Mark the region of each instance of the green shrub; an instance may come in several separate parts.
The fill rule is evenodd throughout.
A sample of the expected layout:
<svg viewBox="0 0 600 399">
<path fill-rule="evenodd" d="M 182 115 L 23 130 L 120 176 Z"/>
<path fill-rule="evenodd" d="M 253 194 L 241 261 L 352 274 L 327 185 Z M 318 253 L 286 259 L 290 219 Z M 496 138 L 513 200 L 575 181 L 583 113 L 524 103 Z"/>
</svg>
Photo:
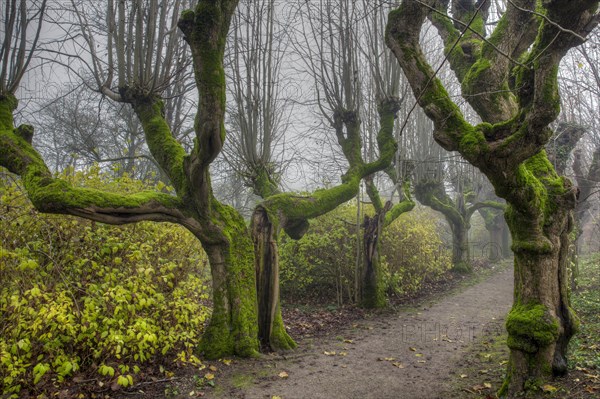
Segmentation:
<svg viewBox="0 0 600 399">
<path fill-rule="evenodd" d="M 393 223 L 384 230 L 381 248 L 381 252 L 387 265 L 388 291 L 400 295 L 412 295 L 421 289 L 424 283 L 438 280 L 452 267 L 450 250 L 446 248 L 439 228 L 440 222 L 439 216 L 428 208 L 418 207 L 413 211 L 403 214 Z"/>
<path fill-rule="evenodd" d="M 356 275 L 361 273 L 356 264 L 357 244 L 356 207 L 352 204 L 346 204 L 327 214 L 312 221 L 308 232 L 302 239 L 295 241 L 283 236 L 280 247 L 281 279 L 282 296 L 284 300 L 301 301 L 307 300 L 343 303 L 354 302 L 356 298 Z M 445 249 L 438 228 L 439 217 L 427 209 L 418 207 L 414 211 L 404 214 L 384 230 L 380 251 L 388 293 L 401 294 L 412 294 L 419 290 L 425 282 L 437 280 L 452 266 L 449 250 Z"/>
<path fill-rule="evenodd" d="M 78 372 L 95 373 L 122 386 L 132 385 L 142 363 L 163 356 L 189 359 L 200 338 L 209 310 L 205 305 L 209 295 L 206 280 L 208 269 L 206 257 L 197 240 L 182 227 L 168 224 L 146 223 L 115 227 L 64 216 L 37 214 L 11 175 L 0 175 L 1 214 L 0 240 L 0 379 L 4 394 L 16 396 L 21 389 L 36 393 L 36 388 L 48 383 L 58 383 Z M 125 177 L 111 183 L 95 168 L 88 173 L 76 173 L 69 177 L 75 184 L 84 181 L 87 186 L 122 192 L 131 192 L 149 189 L 144 184 Z"/>
</svg>

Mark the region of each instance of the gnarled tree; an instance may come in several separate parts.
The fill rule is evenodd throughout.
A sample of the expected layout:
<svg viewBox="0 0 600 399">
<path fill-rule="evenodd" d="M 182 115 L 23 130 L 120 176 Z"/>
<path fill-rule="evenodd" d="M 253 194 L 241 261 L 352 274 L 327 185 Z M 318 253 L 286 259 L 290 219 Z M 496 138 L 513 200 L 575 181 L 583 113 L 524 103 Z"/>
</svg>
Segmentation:
<svg viewBox="0 0 600 399">
<path fill-rule="evenodd" d="M 218 202 L 213 195 L 208 167 L 222 149 L 226 134 L 224 124 L 225 102 L 225 82 L 223 55 L 231 17 L 237 5 L 235 0 L 200 0 L 194 9 L 183 12 L 179 18 L 179 1 L 167 4 L 156 1 L 116 2 L 109 0 L 106 14 L 108 21 L 108 64 L 103 63 L 97 55 L 93 32 L 89 31 L 85 15 L 80 8 L 74 8 L 82 27 L 82 34 L 92 52 L 94 76 L 101 92 L 113 100 L 130 104 L 140 121 L 151 153 L 174 187 L 176 195 L 153 192 L 124 195 L 76 187 L 67 182 L 53 177 L 41 157 L 30 144 L 34 128 L 26 124 L 14 129 L 13 113 L 17 106 L 15 93 L 21 73 L 7 74 L 11 66 L 3 63 L 3 82 L 0 94 L 0 165 L 21 176 L 27 193 L 35 207 L 43 212 L 73 215 L 110 224 L 132 223 L 145 220 L 178 223 L 190 230 L 201 242 L 209 258 L 213 280 L 213 312 L 201 344 L 206 356 L 215 358 L 230 354 L 248 356 L 258 353 L 256 291 L 254 276 L 253 244 L 243 219 L 235 210 Z M 196 136 L 194 148 L 188 154 L 174 137 L 165 117 L 165 107 L 160 95 L 172 78 L 170 43 L 176 40 L 176 21 L 191 49 L 199 101 L 194 128 Z M 21 47 L 10 46 L 10 42 L 2 48 L 4 59 L 13 60 Z"/>
<path fill-rule="evenodd" d="M 390 13 L 386 34 L 387 42 L 399 61 L 421 106 L 435 125 L 434 138 L 447 150 L 458 152 L 487 176 L 498 194 L 508 202 L 505 215 L 513 240 L 512 248 L 515 254 L 515 283 L 514 304 L 506 323 L 510 353 L 506 380 L 500 394 L 511 397 L 540 383 L 567 371 L 566 352 L 568 343 L 576 329 L 576 319 L 569 305 L 566 264 L 569 232 L 572 228 L 572 212 L 576 202 L 576 191 L 569 180 L 558 175 L 548 159 L 544 147 L 552 135 L 549 125 L 557 116 L 560 108 L 557 78 L 559 63 L 569 49 L 582 43 L 598 22 L 598 0 L 573 1 L 557 0 L 539 2 L 534 0 L 511 0 L 492 33 L 487 35 L 485 24 L 491 1 L 452 1 L 452 20 L 448 9 L 451 2 L 430 0 L 418 1 L 405 0 L 398 9 Z M 450 97 L 420 49 L 419 34 L 428 17 L 444 40 L 447 58 L 462 87 L 462 94 L 484 122 L 476 125 L 469 123 Z"/>
</svg>

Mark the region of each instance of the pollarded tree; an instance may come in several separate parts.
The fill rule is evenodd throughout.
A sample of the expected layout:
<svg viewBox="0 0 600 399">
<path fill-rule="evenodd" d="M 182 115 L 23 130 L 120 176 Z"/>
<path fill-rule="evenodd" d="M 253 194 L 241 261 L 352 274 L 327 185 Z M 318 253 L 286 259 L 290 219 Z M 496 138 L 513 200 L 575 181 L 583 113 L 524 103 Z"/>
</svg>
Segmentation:
<svg viewBox="0 0 600 399">
<path fill-rule="evenodd" d="M 21 176 L 28 195 L 35 207 L 43 212 L 73 215 L 110 224 L 132 223 L 145 220 L 178 223 L 185 227 L 199 239 L 209 259 L 213 281 L 213 312 L 201 344 L 206 356 L 215 358 L 229 354 L 248 356 L 258 352 L 256 296 L 252 241 L 243 218 L 233 209 L 217 201 L 213 195 L 208 167 L 221 151 L 226 134 L 224 125 L 225 103 L 225 82 L 223 55 L 231 17 L 237 5 L 235 0 L 200 0 L 193 10 L 184 11 L 179 19 L 181 2 L 129 2 L 109 0 L 106 14 L 108 22 L 108 63 L 101 61 L 95 42 L 96 37 L 81 8 L 73 8 L 81 24 L 83 37 L 88 43 L 93 56 L 94 76 L 101 92 L 110 98 L 131 105 L 142 125 L 150 151 L 175 188 L 176 196 L 153 191 L 124 195 L 72 186 L 66 181 L 54 178 L 31 143 L 33 128 L 27 124 L 14 129 L 12 116 L 18 104 L 15 94 L 26 64 L 13 62 L 21 58 L 17 55 L 35 50 L 35 44 L 17 36 L 28 34 L 28 29 L 17 29 L 15 35 L 8 35 L 2 48 L 2 82 L 0 94 L 0 165 Z M 176 22 L 191 50 L 199 101 L 194 128 L 196 136 L 194 148 L 188 154 L 174 137 L 165 117 L 165 107 L 160 95 L 172 78 L 173 43 L 176 39 Z M 9 3 L 7 15 L 18 14 L 26 8 L 21 4 Z"/>
<path fill-rule="evenodd" d="M 399 77 L 401 73 L 392 55 L 387 52 L 382 42 L 383 30 L 383 6 L 364 3 L 341 1 L 321 1 L 299 4 L 293 12 L 301 17 L 298 35 L 304 39 L 295 45 L 314 83 L 319 114 L 333 128 L 337 141 L 340 145 L 347 170 L 342 182 L 351 174 L 365 181 L 368 194 L 377 213 L 372 217 L 366 217 L 363 223 L 363 248 L 364 262 L 361 277 L 361 303 L 367 307 L 383 307 L 386 303 L 384 282 L 379 257 L 379 241 L 383 227 L 414 206 L 407 188 L 394 171 L 390 161 L 395 157 L 394 122 L 401 105 L 398 83 L 385 77 L 392 76 Z M 383 203 L 374 181 L 375 173 L 385 170 L 404 197 L 398 204 Z M 350 197 L 339 197 L 339 204 L 348 201 Z M 368 22 L 361 25 L 363 15 L 368 15 Z M 354 195 L 358 194 L 358 185 L 353 187 Z M 368 133 L 367 140 L 362 138 L 365 129 Z"/>
<path fill-rule="evenodd" d="M 402 73 L 399 65 L 384 43 L 385 19 L 389 8 L 382 4 L 373 4 L 365 0 L 362 5 L 365 15 L 360 33 L 365 39 L 356 39 L 358 49 L 350 49 L 341 55 L 339 64 L 351 70 L 343 72 L 340 80 L 341 86 L 352 87 L 351 79 L 355 79 L 352 68 L 358 68 L 351 61 L 354 52 L 362 48 L 362 58 L 369 68 L 365 72 L 369 74 L 360 80 L 363 86 L 362 91 L 366 101 L 362 102 L 363 113 L 367 128 L 366 138 L 365 159 L 370 160 L 374 157 L 373 134 L 377 121 L 373 116 L 373 104 L 380 104 L 391 98 L 399 98 L 402 88 L 405 88 L 398 104 L 405 104 L 408 88 L 405 81 L 401 81 Z M 398 150 L 395 155 L 394 164 L 383 170 L 393 185 L 392 197 L 396 191 L 399 197 L 398 202 L 394 204 L 389 200 L 384 202 L 376 184 L 376 175 L 372 174 L 364 178 L 366 192 L 375 211 L 373 216 L 364 215 L 363 226 L 362 254 L 363 263 L 361 277 L 360 302 L 363 307 L 370 308 L 384 307 L 386 305 L 385 282 L 379 254 L 383 230 L 403 214 L 412 210 L 415 205 L 410 192 L 410 165 L 402 159 Z M 341 30 L 340 34 L 357 35 L 351 29 Z M 397 142 L 402 132 L 396 128 L 395 134 Z M 353 40 L 346 40 L 350 45 Z M 322 75 L 321 80 L 327 82 Z M 327 70 L 327 66 L 321 68 Z"/>
<path fill-rule="evenodd" d="M 567 267 L 568 234 L 572 227 L 572 212 L 576 202 L 576 191 L 569 180 L 558 175 L 548 159 L 544 147 L 552 135 L 549 125 L 558 115 L 560 106 L 557 77 L 560 61 L 569 49 L 582 43 L 598 22 L 598 0 L 575 1 L 557 0 L 540 2 L 532 0 L 512 0 L 489 36 L 485 30 L 490 1 L 442 1 L 428 0 L 421 2 L 405 0 L 399 8 L 390 14 L 386 34 L 387 42 L 399 61 L 421 106 L 435 125 L 434 138 L 447 150 L 456 151 L 488 177 L 498 195 L 509 203 L 505 215 L 511 232 L 515 257 L 515 301 L 506 323 L 510 353 L 506 381 L 499 394 L 512 397 L 567 370 L 566 352 L 568 343 L 576 329 L 576 319 L 569 305 Z M 445 50 L 451 67 L 461 83 L 463 96 L 471 105 L 483 122 L 477 125 L 469 123 L 450 97 L 420 49 L 419 34 L 427 18 L 434 24 L 445 43 Z"/>
<path fill-rule="evenodd" d="M 251 156 L 246 157 L 254 191 L 264 199 L 256 208 L 252 217 L 252 230 L 255 246 L 259 311 L 259 337 L 262 344 L 273 349 L 286 349 L 296 346 L 284 329 L 279 302 L 278 238 L 282 229 L 293 239 L 301 239 L 309 226 L 308 220 L 324 214 L 355 197 L 359 190 L 360 180 L 390 166 L 397 147 L 393 133 L 395 115 L 399 106 L 398 101 L 394 98 L 387 98 L 380 102 L 377 112 L 380 126 L 376 139 L 379 155 L 368 162 L 361 157 L 362 140 L 360 127 L 361 121 L 354 109 L 347 109 L 341 106 L 326 116 L 335 132 L 335 136 L 348 162 L 340 183 L 330 188 L 317 190 L 312 193 L 302 195 L 282 192 L 273 168 L 267 166 L 274 164 L 264 157 L 272 149 L 252 150 L 263 155 L 259 163 L 253 162 Z M 326 53 L 331 44 L 343 42 L 330 19 L 330 25 L 323 24 L 320 30 L 311 30 L 312 38 L 318 42 L 314 49 L 322 54 Z M 327 7 L 332 11 L 348 16 L 349 8 L 348 2 L 328 2 Z M 299 12 L 301 23 L 314 24 L 317 20 Z M 355 93 L 349 87 L 345 85 L 345 95 L 354 105 Z M 344 78 L 354 75 L 347 68 L 338 78 L 346 82 Z M 275 111 L 269 103 L 264 102 L 262 112 L 267 115 L 266 111 Z M 265 142 L 266 134 L 262 133 L 259 140 L 254 140 L 253 147 Z M 299 46 L 306 48 L 314 44 L 303 34 L 305 40 Z M 316 65 L 312 57 L 307 65 L 312 74 Z M 255 84 L 251 78 L 246 84 Z M 330 97 L 332 93 L 327 91 L 325 96 Z M 346 42 L 345 51 L 349 51 Z M 274 137 L 274 131 L 268 135 Z M 354 82 L 347 82 L 351 87 Z M 263 123 L 268 120 L 263 117 Z"/>
</svg>

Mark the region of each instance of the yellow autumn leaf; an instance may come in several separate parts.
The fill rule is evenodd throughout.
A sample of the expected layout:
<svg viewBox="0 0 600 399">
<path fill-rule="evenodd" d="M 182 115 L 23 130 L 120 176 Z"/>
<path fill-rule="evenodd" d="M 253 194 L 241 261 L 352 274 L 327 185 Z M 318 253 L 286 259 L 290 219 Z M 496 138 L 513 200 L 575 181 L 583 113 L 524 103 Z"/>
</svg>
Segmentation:
<svg viewBox="0 0 600 399">
<path fill-rule="evenodd" d="M 420 353 L 416 353 L 415 356 L 417 357 L 421 357 L 424 355 Z"/>
<path fill-rule="evenodd" d="M 210 367 L 209 365 L 209 370 L 214 371 L 212 372 L 216 372 L 218 369 L 216 366 L 212 365 Z"/>
<path fill-rule="evenodd" d="M 466 378 L 469 376 L 465 374 L 461 374 L 460 377 L 461 378 Z"/>
<path fill-rule="evenodd" d="M 416 351 L 416 348 L 412 347 L 409 347 L 409 350 L 412 351 Z"/>
<path fill-rule="evenodd" d="M 403 369 L 405 367 L 402 363 L 396 362 L 394 362 L 391 364 L 398 368 Z"/>
<path fill-rule="evenodd" d="M 288 378 L 289 376 L 289 374 L 287 372 L 283 371 L 281 372 L 277 375 L 281 378 Z"/>
<path fill-rule="evenodd" d="M 491 389 L 492 387 L 492 385 L 490 383 L 484 382 L 484 384 L 483 384 L 485 388 Z"/>
<path fill-rule="evenodd" d="M 343 342 L 346 343 L 352 344 L 353 342 L 353 340 L 348 339 L 344 339 Z"/>
<path fill-rule="evenodd" d="M 323 353 L 328 356 L 335 356 L 336 354 L 336 352 L 334 351 L 324 351 Z"/>
<path fill-rule="evenodd" d="M 547 384 L 546 384 L 542 386 L 542 390 L 543 392 L 552 393 L 557 391 L 559 389 L 551 385 Z"/>
<path fill-rule="evenodd" d="M 232 361 L 231 359 L 223 359 L 222 362 L 223 363 L 228 366 L 231 365 Z"/>
<path fill-rule="evenodd" d="M 215 378 L 214 374 L 210 373 L 208 373 L 204 375 L 204 378 L 207 380 L 213 380 Z"/>
<path fill-rule="evenodd" d="M 272 399 L 284 399 L 280 396 L 277 396 L 275 395 L 270 398 Z"/>
<path fill-rule="evenodd" d="M 346 356 L 347 354 L 347 352 L 340 352 L 339 351 L 338 356 Z"/>
</svg>

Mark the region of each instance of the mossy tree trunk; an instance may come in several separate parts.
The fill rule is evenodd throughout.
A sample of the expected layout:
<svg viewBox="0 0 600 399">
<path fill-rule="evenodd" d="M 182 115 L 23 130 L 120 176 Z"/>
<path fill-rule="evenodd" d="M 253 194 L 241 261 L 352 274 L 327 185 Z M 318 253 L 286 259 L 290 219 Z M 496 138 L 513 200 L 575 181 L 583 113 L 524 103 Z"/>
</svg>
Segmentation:
<svg viewBox="0 0 600 399">
<path fill-rule="evenodd" d="M 512 248 L 515 255 L 515 284 L 514 305 L 507 319 L 508 341 L 510 355 L 505 384 L 499 396 L 515 397 L 566 371 L 566 345 L 576 329 L 575 317 L 569 306 L 567 283 L 567 254 L 568 234 L 572 226 L 570 215 L 576 204 L 576 190 L 568 179 L 559 177 L 543 149 L 552 135 L 548 125 L 558 116 L 560 104 L 557 79 L 559 62 L 569 49 L 580 44 L 582 40 L 598 23 L 597 11 L 598 1 L 574 1 L 560 0 L 540 3 L 533 0 L 512 1 L 486 42 L 480 39 L 486 35 L 485 24 L 489 2 L 452 1 L 454 22 L 447 17 L 449 3 L 426 0 L 428 7 L 416 2 L 404 1 L 398 9 L 390 13 L 386 35 L 388 45 L 396 55 L 421 106 L 435 125 L 434 137 L 446 150 L 458 152 L 487 176 L 494 187 L 497 195 L 506 200 L 508 205 L 505 215 L 513 240 Z M 445 42 L 449 63 L 462 86 L 462 95 L 485 122 L 474 126 L 466 121 L 461 111 L 452 100 L 424 56 L 419 41 L 419 35 L 426 18 L 431 20 Z"/>
<path fill-rule="evenodd" d="M 564 375 L 567 371 L 567 344 L 577 328 L 576 318 L 569 305 L 568 288 L 569 282 L 567 265 L 568 261 L 569 233 L 572 227 L 572 219 L 569 208 L 563 207 L 563 203 L 554 204 L 555 210 L 549 216 L 535 215 L 545 219 L 544 227 L 541 232 L 536 223 L 523 226 L 527 217 L 511 207 L 507 212 L 507 220 L 515 241 L 513 245 L 515 256 L 515 302 L 506 322 L 506 326 L 509 334 L 507 344 L 511 350 L 508 367 L 508 375 L 505 385 L 506 393 L 510 395 L 524 388 L 534 388 L 555 375 Z"/>
<path fill-rule="evenodd" d="M 252 234 L 254 242 L 256 279 L 258 300 L 258 317 L 259 339 L 262 347 L 268 350 L 283 350 L 294 349 L 297 345 L 287 333 L 282 318 L 279 293 L 279 261 L 278 252 L 279 226 L 272 223 L 265 209 L 258 206 L 252 216 Z"/>
<path fill-rule="evenodd" d="M 164 115 L 164 105 L 158 94 L 147 91 L 134 81 L 130 82 L 120 80 L 117 89 L 104 87 L 103 92 L 112 91 L 111 97 L 131 105 L 142 125 L 150 151 L 157 163 L 170 180 L 176 192 L 175 196 L 157 192 L 148 192 L 126 195 L 75 187 L 63 180 L 53 178 L 43 160 L 31 145 L 34 128 L 25 125 L 15 129 L 13 125 L 13 114 L 18 102 L 12 93 L 0 93 L 0 165 L 21 176 L 28 195 L 35 207 L 42 212 L 73 215 L 109 224 L 120 224 L 150 221 L 178 223 L 192 232 L 200 241 L 209 258 L 213 280 L 213 312 L 200 346 L 207 357 L 216 358 L 228 355 L 252 356 L 258 352 L 258 339 L 256 293 L 253 244 L 243 218 L 233 209 L 220 203 L 214 198 L 210 182 L 209 167 L 221 150 L 225 136 L 224 120 L 225 106 L 225 77 L 223 65 L 223 55 L 229 24 L 237 3 L 233 0 L 212 1 L 200 0 L 193 11 L 185 11 L 178 22 L 192 51 L 195 75 L 199 98 L 195 125 L 196 145 L 188 155 L 174 137 Z"/>
<path fill-rule="evenodd" d="M 452 261 L 454 270 L 460 272 L 471 272 L 472 268 L 470 246 L 468 235 L 469 233 L 470 225 L 462 223 L 450 223 L 450 226 L 452 234 Z"/>
<path fill-rule="evenodd" d="M 371 217 L 366 215 L 362 224 L 363 234 L 363 263 L 361 280 L 360 301 L 360 305 L 365 308 L 381 308 L 386 306 L 385 283 L 381 262 L 379 254 L 381 239 L 384 228 L 397 219 L 400 215 L 413 209 L 415 205 L 411 198 L 408 181 L 405 182 L 403 188 L 403 200 L 394 205 L 389 200 L 383 206 L 380 195 L 370 175 L 364 179 L 367 193 L 375 210 L 375 215 Z M 395 175 L 388 169 L 388 174 L 395 183 L 397 179 Z"/>
</svg>

